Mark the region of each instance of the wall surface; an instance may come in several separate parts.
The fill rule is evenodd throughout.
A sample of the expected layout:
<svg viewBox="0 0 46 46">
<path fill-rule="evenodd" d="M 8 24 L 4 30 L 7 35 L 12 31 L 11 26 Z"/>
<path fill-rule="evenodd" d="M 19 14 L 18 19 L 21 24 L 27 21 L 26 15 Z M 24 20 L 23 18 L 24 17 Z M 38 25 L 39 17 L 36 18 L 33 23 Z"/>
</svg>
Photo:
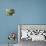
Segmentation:
<svg viewBox="0 0 46 46">
<path fill-rule="evenodd" d="M 11 32 L 18 32 L 17 29 L 17 24 L 46 24 L 46 0 L 11 0 L 13 1 L 9 0 L 1 0 L 0 3 L 0 44 L 4 44 L 8 43 L 8 41 L 7 37 L 10 31 Z M 5 11 L 6 8 L 12 8 L 10 7 L 15 8 L 16 12 L 16 16 L 6 16 Z M 16 41 L 17 43 L 17 40 Z"/>
</svg>

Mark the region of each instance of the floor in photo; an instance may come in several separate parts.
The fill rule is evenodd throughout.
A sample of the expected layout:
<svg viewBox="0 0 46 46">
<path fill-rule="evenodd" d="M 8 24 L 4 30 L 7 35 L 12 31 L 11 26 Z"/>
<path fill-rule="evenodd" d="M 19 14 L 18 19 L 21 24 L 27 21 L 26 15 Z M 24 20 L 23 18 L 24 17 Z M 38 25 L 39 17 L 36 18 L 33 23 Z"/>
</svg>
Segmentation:
<svg viewBox="0 0 46 46">
<path fill-rule="evenodd" d="M 27 40 L 29 41 L 23 40 L 21 40 L 20 45 L 21 46 L 46 46 L 46 41 L 35 41 Z"/>
</svg>

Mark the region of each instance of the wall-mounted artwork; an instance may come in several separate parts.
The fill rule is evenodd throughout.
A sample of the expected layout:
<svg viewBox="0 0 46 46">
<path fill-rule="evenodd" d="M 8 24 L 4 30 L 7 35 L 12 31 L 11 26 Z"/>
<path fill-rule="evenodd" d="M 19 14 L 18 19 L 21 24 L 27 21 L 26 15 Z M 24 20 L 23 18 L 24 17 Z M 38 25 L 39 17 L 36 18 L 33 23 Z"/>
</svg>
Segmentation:
<svg viewBox="0 0 46 46">
<path fill-rule="evenodd" d="M 15 32 L 11 32 L 10 34 L 9 32 L 8 39 L 8 46 L 10 46 L 10 43 L 12 45 L 16 43 L 15 40 L 16 42 L 17 36 Z"/>
<path fill-rule="evenodd" d="M 31 40 L 31 41 L 46 41 L 46 25 L 27 25 L 25 24 L 25 25 L 20 25 L 18 26 L 18 31 L 20 31 L 20 40 L 24 40 L 25 39 L 25 40 Z M 19 30 L 19 28 L 21 29 Z M 19 33 L 19 32 L 18 33 Z"/>
<path fill-rule="evenodd" d="M 14 16 L 15 14 L 15 9 L 11 8 L 7 8 L 6 11 L 6 16 Z"/>
</svg>

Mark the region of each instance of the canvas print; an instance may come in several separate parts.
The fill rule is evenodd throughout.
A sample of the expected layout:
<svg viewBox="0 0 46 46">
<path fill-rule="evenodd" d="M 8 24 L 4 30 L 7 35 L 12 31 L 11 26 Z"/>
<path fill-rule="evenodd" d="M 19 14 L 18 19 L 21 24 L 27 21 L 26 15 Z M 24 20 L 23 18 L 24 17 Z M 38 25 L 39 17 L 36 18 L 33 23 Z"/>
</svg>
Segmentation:
<svg viewBox="0 0 46 46">
<path fill-rule="evenodd" d="M 30 44 L 29 43 L 30 43 L 33 42 L 46 42 L 46 25 L 37 25 L 25 24 L 22 24 L 18 25 L 18 31 L 20 32 L 17 32 L 21 34 L 18 35 L 20 44 L 23 44 L 21 45 L 24 46 L 22 45 L 28 42 L 30 42 L 28 43 L 29 45 L 32 45 Z"/>
<path fill-rule="evenodd" d="M 6 15 L 9 16 L 14 16 L 15 12 L 15 9 L 9 8 L 7 9 L 6 10 Z"/>
</svg>

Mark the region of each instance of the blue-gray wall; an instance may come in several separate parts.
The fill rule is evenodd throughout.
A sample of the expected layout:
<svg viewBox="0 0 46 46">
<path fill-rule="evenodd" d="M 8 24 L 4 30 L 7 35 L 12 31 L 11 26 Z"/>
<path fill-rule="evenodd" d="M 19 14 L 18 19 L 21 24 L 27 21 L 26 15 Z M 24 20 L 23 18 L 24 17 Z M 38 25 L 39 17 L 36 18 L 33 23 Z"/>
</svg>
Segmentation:
<svg viewBox="0 0 46 46">
<path fill-rule="evenodd" d="M 8 41 L 7 37 L 10 31 L 11 32 L 17 32 L 17 24 L 46 24 L 46 0 L 11 0 L 13 1 L 9 0 L 3 0 L 5 1 L 0 1 L 0 43 L 7 43 Z M 6 16 L 5 13 L 5 9 L 8 8 L 12 8 L 10 7 L 15 8 L 16 12 L 16 16 Z M 17 41 L 16 40 L 16 42 L 17 42 Z"/>
</svg>

